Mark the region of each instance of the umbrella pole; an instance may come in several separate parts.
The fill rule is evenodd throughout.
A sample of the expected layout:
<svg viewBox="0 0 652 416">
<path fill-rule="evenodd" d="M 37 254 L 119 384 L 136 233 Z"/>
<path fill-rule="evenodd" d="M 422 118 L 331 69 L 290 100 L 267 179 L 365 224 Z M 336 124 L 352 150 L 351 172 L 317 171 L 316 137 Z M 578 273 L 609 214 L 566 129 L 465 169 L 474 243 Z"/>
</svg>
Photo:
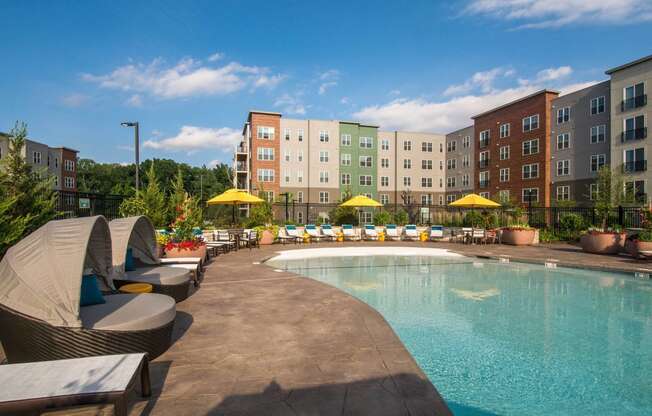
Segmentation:
<svg viewBox="0 0 652 416">
<path fill-rule="evenodd" d="M 235 227 L 235 202 L 232 207 L 232 222 Z"/>
</svg>

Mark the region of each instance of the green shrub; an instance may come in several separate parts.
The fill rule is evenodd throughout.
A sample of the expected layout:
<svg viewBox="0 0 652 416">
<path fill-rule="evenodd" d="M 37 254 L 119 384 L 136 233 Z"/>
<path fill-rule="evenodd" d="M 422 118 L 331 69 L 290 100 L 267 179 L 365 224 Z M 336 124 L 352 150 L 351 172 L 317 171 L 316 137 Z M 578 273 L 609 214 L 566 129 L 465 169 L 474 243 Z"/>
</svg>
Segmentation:
<svg viewBox="0 0 652 416">
<path fill-rule="evenodd" d="M 333 224 L 339 224 L 337 225 L 346 224 L 358 225 L 359 221 L 357 212 L 356 208 L 350 207 L 343 207 L 339 206 L 330 211 L 329 216 Z"/>
<path fill-rule="evenodd" d="M 559 227 L 562 231 L 569 232 L 578 232 L 584 230 L 586 227 L 583 217 L 581 215 L 574 213 L 567 213 L 560 218 Z"/>
<path fill-rule="evenodd" d="M 463 221 L 463 225 L 467 227 L 475 227 L 484 226 L 485 220 L 482 214 L 476 211 L 468 211 L 464 216 Z"/>
<path fill-rule="evenodd" d="M 399 209 L 394 213 L 393 218 L 393 222 L 398 225 L 404 225 L 408 223 L 409 219 L 409 217 L 406 211 L 402 209 Z"/>
<path fill-rule="evenodd" d="M 390 212 L 386 211 L 377 211 L 373 217 L 373 221 L 375 225 L 385 225 L 392 222 L 392 216 Z"/>
</svg>

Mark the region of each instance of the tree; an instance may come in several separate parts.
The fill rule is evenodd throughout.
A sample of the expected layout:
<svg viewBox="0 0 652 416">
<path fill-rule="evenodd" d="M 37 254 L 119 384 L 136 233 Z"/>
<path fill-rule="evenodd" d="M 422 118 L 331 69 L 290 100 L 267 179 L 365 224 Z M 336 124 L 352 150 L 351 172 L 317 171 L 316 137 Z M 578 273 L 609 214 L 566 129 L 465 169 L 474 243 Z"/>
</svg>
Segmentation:
<svg viewBox="0 0 652 416">
<path fill-rule="evenodd" d="M 3 165 L 0 171 L 0 215 L 2 219 L 0 223 L 0 256 L 4 255 L 7 249 L 25 236 L 56 217 L 56 195 L 53 189 L 53 181 L 41 172 L 34 172 L 29 164 L 25 160 L 22 154 L 27 135 L 27 129 L 25 123 L 17 123 L 10 133 L 8 140 L 8 155 L 2 160 Z"/>
<path fill-rule="evenodd" d="M 179 168 L 171 185 L 171 192 L 169 197 L 168 206 L 168 211 L 170 218 L 170 222 L 176 218 L 177 212 L 182 205 L 185 201 L 188 196 L 186 192 L 181 168 Z"/>
<path fill-rule="evenodd" d="M 168 214 L 164 192 L 161 191 L 153 164 L 151 164 L 146 176 L 147 182 L 147 186 L 132 197 L 125 199 L 120 207 L 120 214 L 124 216 L 145 215 L 150 219 L 155 227 L 160 227 L 168 225 Z"/>
<path fill-rule="evenodd" d="M 601 219 L 602 229 L 607 230 L 610 215 L 614 207 L 621 205 L 629 201 L 629 196 L 625 194 L 623 180 L 621 176 L 614 173 L 609 166 L 604 165 L 599 169 L 596 185 L 597 187 L 597 194 L 595 200 L 595 207 Z"/>
<path fill-rule="evenodd" d="M 347 207 L 337 206 L 329 212 L 329 217 L 333 223 L 338 224 L 347 224 L 358 225 L 359 221 L 358 213 L 356 208 L 352 207 Z M 352 193 L 350 187 L 347 187 L 342 194 L 340 202 L 344 202 L 351 198 Z"/>
</svg>

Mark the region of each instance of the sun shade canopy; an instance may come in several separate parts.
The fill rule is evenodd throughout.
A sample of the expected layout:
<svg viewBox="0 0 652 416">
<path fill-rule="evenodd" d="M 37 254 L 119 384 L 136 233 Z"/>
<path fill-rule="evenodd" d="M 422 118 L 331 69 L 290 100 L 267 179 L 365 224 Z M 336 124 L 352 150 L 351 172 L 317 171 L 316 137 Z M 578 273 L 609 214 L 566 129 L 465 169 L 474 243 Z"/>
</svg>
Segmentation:
<svg viewBox="0 0 652 416">
<path fill-rule="evenodd" d="M 81 327 L 81 322 L 79 318 L 81 283 L 84 270 L 89 269 L 90 272 L 107 281 L 112 270 L 111 239 L 108 222 L 102 215 L 82 218 L 50 221 L 20 241 L 9 249 L 0 263 L 0 304 L 20 313 L 46 322 L 54 326 Z"/>
<path fill-rule="evenodd" d="M 469 194 L 449 204 L 449 206 L 453 207 L 468 208 L 488 208 L 498 207 L 502 206 L 498 203 L 483 197 L 476 194 Z"/>
<path fill-rule="evenodd" d="M 358 195 L 339 205 L 345 207 L 382 207 L 381 203 L 363 195 Z"/>
<path fill-rule="evenodd" d="M 224 205 L 247 204 L 253 204 L 260 203 L 264 202 L 263 199 L 257 197 L 243 190 L 232 188 L 219 195 L 216 196 L 207 201 L 207 205 L 217 205 L 221 204 Z"/>
<path fill-rule="evenodd" d="M 127 248 L 131 248 L 134 257 L 146 264 L 156 265 L 160 263 L 157 253 L 155 230 L 150 220 L 144 216 L 134 216 L 125 218 L 115 219 L 109 223 L 112 241 L 113 272 L 115 276 L 120 277 L 124 275 Z"/>
</svg>

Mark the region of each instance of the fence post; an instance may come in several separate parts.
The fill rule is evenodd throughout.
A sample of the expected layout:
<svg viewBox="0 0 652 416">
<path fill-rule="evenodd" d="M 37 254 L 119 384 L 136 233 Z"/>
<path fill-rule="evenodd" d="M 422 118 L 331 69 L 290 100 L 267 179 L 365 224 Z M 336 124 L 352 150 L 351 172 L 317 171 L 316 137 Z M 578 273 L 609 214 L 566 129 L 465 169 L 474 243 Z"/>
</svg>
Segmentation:
<svg viewBox="0 0 652 416">
<path fill-rule="evenodd" d="M 622 205 L 619 205 L 618 208 L 618 222 L 621 227 L 624 225 L 624 210 Z"/>
</svg>

